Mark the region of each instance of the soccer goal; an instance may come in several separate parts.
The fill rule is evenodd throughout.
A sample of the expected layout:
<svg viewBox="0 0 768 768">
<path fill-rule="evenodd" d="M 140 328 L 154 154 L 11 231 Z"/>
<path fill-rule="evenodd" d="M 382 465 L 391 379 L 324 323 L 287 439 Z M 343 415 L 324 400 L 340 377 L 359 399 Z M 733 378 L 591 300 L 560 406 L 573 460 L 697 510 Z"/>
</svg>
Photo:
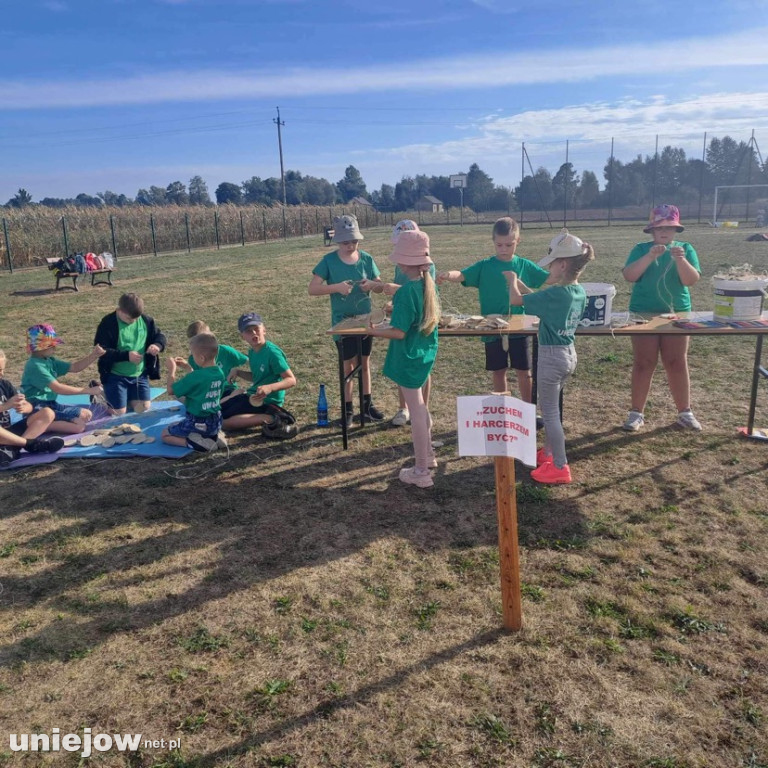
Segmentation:
<svg viewBox="0 0 768 768">
<path fill-rule="evenodd" d="M 751 189 L 758 188 L 768 189 L 768 184 L 757 184 L 753 185 L 723 185 L 715 187 L 713 217 L 711 222 L 712 226 L 717 227 L 722 226 L 724 222 L 718 223 L 718 198 L 720 194 L 720 190 Z"/>
</svg>

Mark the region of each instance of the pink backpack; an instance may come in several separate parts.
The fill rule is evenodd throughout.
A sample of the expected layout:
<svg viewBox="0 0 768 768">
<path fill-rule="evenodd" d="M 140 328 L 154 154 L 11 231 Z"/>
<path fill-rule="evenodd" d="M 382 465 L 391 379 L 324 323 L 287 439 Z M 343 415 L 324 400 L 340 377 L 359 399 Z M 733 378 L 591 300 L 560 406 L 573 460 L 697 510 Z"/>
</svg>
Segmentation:
<svg viewBox="0 0 768 768">
<path fill-rule="evenodd" d="M 89 252 L 85 254 L 84 258 L 86 263 L 87 271 L 93 271 L 100 269 L 97 259 L 94 253 Z"/>
</svg>

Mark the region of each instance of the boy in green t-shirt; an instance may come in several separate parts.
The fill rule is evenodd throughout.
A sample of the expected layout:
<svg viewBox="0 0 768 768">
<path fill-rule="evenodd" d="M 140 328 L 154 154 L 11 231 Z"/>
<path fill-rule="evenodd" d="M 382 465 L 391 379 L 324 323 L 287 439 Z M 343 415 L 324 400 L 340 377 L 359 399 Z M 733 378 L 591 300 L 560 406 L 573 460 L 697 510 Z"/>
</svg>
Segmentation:
<svg viewBox="0 0 768 768">
<path fill-rule="evenodd" d="M 68 406 L 57 401 L 57 395 L 77 395 L 81 394 L 98 395 L 104 393 L 101 386 L 76 387 L 61 383 L 57 380 L 68 373 L 78 373 L 94 363 L 106 352 L 98 343 L 89 355 L 72 363 L 60 360 L 54 356 L 56 347 L 63 342 L 51 324 L 39 324 L 29 328 L 27 349 L 30 354 L 23 371 L 21 385 L 26 400 L 33 405 L 33 414 L 48 407 L 55 413 L 55 420 L 47 427 L 50 431 L 74 434 L 82 432 L 94 415 L 89 409 L 78 406 Z"/>
<path fill-rule="evenodd" d="M 163 442 L 205 452 L 227 447 L 225 436 L 221 431 L 222 421 L 220 399 L 226 379 L 216 362 L 218 345 L 215 335 L 208 333 L 201 333 L 190 339 L 190 352 L 198 367 L 179 380 L 174 380 L 179 362 L 186 364 L 181 358 L 167 358 L 167 394 L 185 398 L 186 417 L 165 429 L 161 435 Z"/>
<path fill-rule="evenodd" d="M 235 368 L 248 363 L 248 357 L 238 350 L 230 346 L 219 343 L 216 363 L 224 375 L 228 379 L 230 372 Z M 189 340 L 200 333 L 211 333 L 210 327 L 202 321 L 191 322 L 187 329 L 187 336 Z M 226 398 L 234 393 L 236 389 L 234 385 L 227 380 L 222 393 L 222 399 Z M 191 353 L 187 361 L 190 371 L 198 368 Z M 186 367 L 180 363 L 180 367 Z"/>
<path fill-rule="evenodd" d="M 262 435 L 271 438 L 291 438 L 299 432 L 294 417 L 283 408 L 286 390 L 296 385 L 296 379 L 281 348 L 266 339 L 266 330 L 261 315 L 252 312 L 242 314 L 238 320 L 238 331 L 250 348 L 248 354 L 249 371 L 234 367 L 229 374 L 230 382 L 239 377 L 252 383 L 247 391 L 235 394 L 226 400 L 222 407 L 225 429 L 230 430 L 240 430 L 262 425 Z"/>
<path fill-rule="evenodd" d="M 548 272 L 530 260 L 516 256 L 515 250 L 520 240 L 519 224 L 511 217 L 503 217 L 495 222 L 493 229 L 494 256 L 480 261 L 460 271 L 456 270 L 440 273 L 437 278 L 438 285 L 448 282 L 459 282 L 479 290 L 480 310 L 483 315 L 496 314 L 504 315 L 523 314 L 523 307 L 515 307 L 510 303 L 509 285 L 504 273 L 512 271 L 517 275 L 524 292 L 541 287 L 550 276 Z M 532 387 L 530 343 L 526 336 L 503 336 L 497 335 L 481 337 L 485 344 L 486 369 L 492 372 L 493 392 L 507 392 L 507 371 L 509 367 L 515 369 L 521 399 L 529 403 L 532 399 Z"/>
</svg>

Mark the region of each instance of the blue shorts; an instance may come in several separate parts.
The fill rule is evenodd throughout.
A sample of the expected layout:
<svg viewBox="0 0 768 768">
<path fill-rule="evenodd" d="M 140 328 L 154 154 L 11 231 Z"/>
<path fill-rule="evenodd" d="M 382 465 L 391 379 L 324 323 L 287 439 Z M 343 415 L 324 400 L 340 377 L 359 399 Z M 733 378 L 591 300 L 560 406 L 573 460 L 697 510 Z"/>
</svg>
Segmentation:
<svg viewBox="0 0 768 768">
<path fill-rule="evenodd" d="M 127 408 L 129 402 L 139 401 L 148 403 L 151 399 L 151 394 L 149 382 L 147 375 L 143 374 L 138 377 L 123 376 L 110 373 L 103 382 L 105 399 L 111 408 L 116 410 Z"/>
<path fill-rule="evenodd" d="M 221 411 L 207 416 L 198 416 L 188 413 L 183 420 L 173 423 L 167 428 L 170 435 L 177 437 L 185 438 L 194 432 L 206 437 L 215 439 L 218 433 L 221 429 L 222 421 Z"/>
<path fill-rule="evenodd" d="M 80 418 L 80 414 L 83 409 L 81 406 L 73 406 L 65 405 L 56 401 L 49 401 L 31 400 L 35 413 L 44 408 L 49 408 L 54 411 L 56 421 L 64 421 L 73 422 Z"/>
</svg>

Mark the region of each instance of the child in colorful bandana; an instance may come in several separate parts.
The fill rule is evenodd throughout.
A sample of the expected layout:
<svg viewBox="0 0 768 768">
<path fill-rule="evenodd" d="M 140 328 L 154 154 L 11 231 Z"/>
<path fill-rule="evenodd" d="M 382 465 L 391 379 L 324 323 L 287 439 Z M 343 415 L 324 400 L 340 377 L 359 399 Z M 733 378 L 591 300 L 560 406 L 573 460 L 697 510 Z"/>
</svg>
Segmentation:
<svg viewBox="0 0 768 768">
<path fill-rule="evenodd" d="M 663 204 L 652 209 L 649 224 L 642 230 L 653 237 L 652 241 L 636 245 L 629 254 L 623 273 L 626 280 L 633 284 L 629 308 L 631 312 L 648 315 L 691 311 L 690 287 L 697 283 L 701 275 L 697 253 L 689 243 L 677 240 L 676 235 L 684 231 L 678 208 L 673 205 Z M 644 410 L 659 357 L 667 374 L 669 388 L 678 411 L 676 425 L 684 429 L 701 430 L 701 426 L 690 408 L 690 382 L 687 358 L 689 336 L 640 334 L 632 337 L 633 359 L 631 394 L 631 409 L 623 426 L 623 430 L 636 432 L 644 425 Z"/>
<path fill-rule="evenodd" d="M 55 413 L 55 419 L 49 427 L 51 431 L 73 434 L 82 432 L 93 415 L 89 409 L 61 404 L 57 400 L 57 395 L 99 395 L 103 393 L 102 386 L 77 387 L 60 383 L 58 378 L 68 373 L 78 373 L 93 364 L 104 352 L 103 348 L 96 345 L 90 354 L 72 363 L 60 360 L 54 356 L 56 347 L 64 342 L 50 324 L 39 324 L 29 328 L 27 332 L 28 337 L 27 350 L 31 355 L 24 367 L 21 385 L 26 399 L 33 405 L 33 413 L 48 407 Z"/>
</svg>

